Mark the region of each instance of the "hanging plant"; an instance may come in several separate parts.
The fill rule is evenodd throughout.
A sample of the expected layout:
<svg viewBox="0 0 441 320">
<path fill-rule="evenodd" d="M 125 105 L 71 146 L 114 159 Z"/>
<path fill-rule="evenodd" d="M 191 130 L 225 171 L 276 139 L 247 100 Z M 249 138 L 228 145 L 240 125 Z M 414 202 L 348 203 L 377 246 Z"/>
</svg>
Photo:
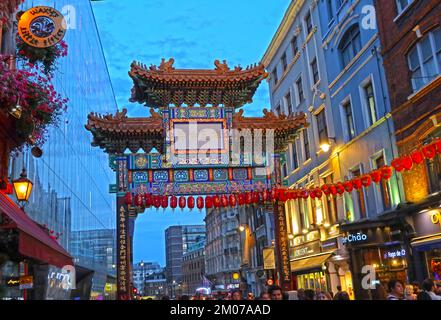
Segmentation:
<svg viewBox="0 0 441 320">
<path fill-rule="evenodd" d="M 40 66 L 46 75 L 52 75 L 57 68 L 57 60 L 62 57 L 66 57 L 68 54 L 68 46 L 65 41 L 61 41 L 55 45 L 50 47 L 44 48 L 39 48 L 31 46 L 26 43 L 17 35 L 16 39 L 17 51 L 17 57 L 25 62 Z"/>
<path fill-rule="evenodd" d="M 50 81 L 51 78 L 41 73 L 38 68 L 30 64 L 25 66 L 23 70 L 15 70 L 9 68 L 10 56 L 0 55 L 0 109 L 10 113 L 12 109 L 19 110 L 19 113 L 14 115 L 15 133 L 17 139 L 19 150 L 24 144 L 33 145 L 40 145 L 44 144 L 47 134 L 47 128 L 51 125 L 58 125 L 61 116 L 67 109 L 68 100 L 59 95 Z"/>
</svg>

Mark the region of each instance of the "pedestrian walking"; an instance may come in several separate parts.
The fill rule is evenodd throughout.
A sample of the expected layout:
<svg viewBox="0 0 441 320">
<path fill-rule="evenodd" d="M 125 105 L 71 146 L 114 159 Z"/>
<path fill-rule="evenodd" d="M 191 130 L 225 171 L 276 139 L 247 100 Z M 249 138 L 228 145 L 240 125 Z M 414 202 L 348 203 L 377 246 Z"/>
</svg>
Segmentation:
<svg viewBox="0 0 441 320">
<path fill-rule="evenodd" d="M 232 294 L 232 300 L 243 300 L 242 297 L 242 292 L 239 290 L 237 289 L 233 291 Z"/>
<path fill-rule="evenodd" d="M 389 295 L 387 296 L 387 300 L 401 300 L 403 297 L 404 291 L 404 287 L 403 283 L 399 280 L 395 279 L 393 279 L 389 281 L 388 285 Z"/>
<path fill-rule="evenodd" d="M 431 279 L 427 279 L 423 281 L 422 286 L 422 290 L 427 294 L 425 295 L 420 293 L 422 299 L 418 299 L 421 300 L 427 300 L 423 298 L 427 298 L 427 295 L 430 296 L 431 300 L 441 300 L 441 296 L 438 296 L 435 292 L 436 288 L 435 287 L 434 281 Z"/>
<path fill-rule="evenodd" d="M 283 300 L 283 291 L 281 287 L 279 286 L 271 286 L 268 291 L 271 297 L 271 300 Z"/>
</svg>

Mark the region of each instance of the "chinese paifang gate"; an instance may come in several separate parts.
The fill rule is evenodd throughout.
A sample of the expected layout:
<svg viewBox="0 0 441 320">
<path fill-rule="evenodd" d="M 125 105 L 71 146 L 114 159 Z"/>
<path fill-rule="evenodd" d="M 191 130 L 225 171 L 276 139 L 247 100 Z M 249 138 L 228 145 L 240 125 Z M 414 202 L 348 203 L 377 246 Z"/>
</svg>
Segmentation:
<svg viewBox="0 0 441 320">
<path fill-rule="evenodd" d="M 263 117 L 244 117 L 241 107 L 250 102 L 261 81 L 269 76 L 262 64 L 242 68 L 238 66 L 231 70 L 226 62 L 214 61 L 215 68 L 211 70 L 177 69 L 173 67 L 173 58 L 166 62 L 163 58 L 159 66 L 147 66 L 134 62 L 129 73 L 134 83 L 131 100 L 150 107 L 150 117 L 128 117 L 126 108 L 114 115 L 89 114 L 86 127 L 93 135 L 92 146 L 98 146 L 108 153 L 110 166 L 116 173 L 116 183 L 113 187 L 117 197 L 117 267 L 118 299 L 131 299 L 132 239 L 135 219 L 147 206 L 176 208 L 179 196 L 179 206 L 192 208 L 194 204 L 194 195 L 198 195 L 197 208 L 244 205 L 263 205 L 274 212 L 278 283 L 288 291 L 291 287 L 291 277 L 288 253 L 288 243 L 284 203 L 277 200 L 268 193 L 272 187 L 282 186 L 281 168 L 288 145 L 303 127 L 307 126 L 305 114 L 289 115 L 276 115 L 264 109 Z M 260 158 L 252 155 L 257 152 L 246 152 L 257 141 L 263 141 L 259 150 Z M 204 132 L 215 132 L 215 144 L 208 142 Z M 271 150 L 267 149 L 268 141 L 272 144 Z M 132 153 L 125 153 L 127 149 Z"/>
</svg>

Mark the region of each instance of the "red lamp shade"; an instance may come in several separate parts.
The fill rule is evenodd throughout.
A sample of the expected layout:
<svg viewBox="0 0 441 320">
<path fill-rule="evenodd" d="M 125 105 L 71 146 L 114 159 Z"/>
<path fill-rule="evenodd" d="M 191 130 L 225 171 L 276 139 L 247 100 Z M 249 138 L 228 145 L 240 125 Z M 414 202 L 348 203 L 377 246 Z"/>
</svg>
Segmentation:
<svg viewBox="0 0 441 320">
<path fill-rule="evenodd" d="M 315 199 L 316 198 L 315 189 L 311 189 L 307 192 L 309 192 L 309 195 L 311 199 Z"/>
<path fill-rule="evenodd" d="M 230 207 L 235 207 L 237 203 L 236 197 L 232 194 L 229 197 L 229 203 Z"/>
<path fill-rule="evenodd" d="M 335 196 L 336 194 L 337 196 L 337 190 L 336 186 L 332 184 L 332 185 L 329 186 L 330 193 Z"/>
<path fill-rule="evenodd" d="M 417 165 L 421 164 L 424 160 L 424 156 L 422 152 L 418 150 L 413 152 L 412 152 L 410 156 L 411 156 L 413 162 Z"/>
<path fill-rule="evenodd" d="M 227 195 L 222 195 L 220 199 L 221 206 L 223 207 L 227 207 L 228 205 L 228 200 L 226 196 Z"/>
<path fill-rule="evenodd" d="M 168 207 L 168 197 L 169 196 L 166 195 L 162 196 L 161 203 L 161 207 L 164 209 Z"/>
<path fill-rule="evenodd" d="M 404 170 L 404 168 L 403 163 L 401 158 L 397 158 L 392 160 L 391 165 L 397 172 L 400 172 Z"/>
<path fill-rule="evenodd" d="M 251 193 L 247 192 L 245 195 L 245 203 L 248 205 L 252 203 L 252 197 Z"/>
<path fill-rule="evenodd" d="M 239 206 L 243 206 L 245 203 L 245 195 L 241 193 L 241 194 L 238 195 L 238 202 Z"/>
<path fill-rule="evenodd" d="M 309 194 L 307 190 L 301 190 L 300 193 L 300 197 L 304 199 L 307 199 L 309 196 Z"/>
<path fill-rule="evenodd" d="M 140 194 L 136 194 L 135 199 L 135 204 L 137 207 L 141 207 L 143 204 L 143 196 Z"/>
<path fill-rule="evenodd" d="M 321 187 L 322 192 L 326 195 L 330 195 L 331 193 L 330 186 L 326 184 Z"/>
<path fill-rule="evenodd" d="M 207 209 L 211 209 L 213 206 L 213 200 L 211 196 L 206 196 L 205 201 L 205 206 Z"/>
<path fill-rule="evenodd" d="M 436 148 L 434 144 L 430 144 L 428 145 L 427 145 L 422 148 L 422 152 L 425 158 L 428 159 L 433 159 L 435 157 L 436 153 Z"/>
<path fill-rule="evenodd" d="M 411 170 L 413 165 L 413 161 L 411 157 L 412 156 L 406 156 L 402 158 L 402 164 L 405 170 Z"/>
<path fill-rule="evenodd" d="M 320 199 L 321 197 L 322 199 L 323 194 L 322 190 L 320 188 L 316 188 L 315 191 L 316 197 Z"/>
<path fill-rule="evenodd" d="M 126 192 L 125 197 L 125 201 L 126 205 L 130 206 L 132 205 L 133 197 L 131 193 L 132 192 Z"/>
<path fill-rule="evenodd" d="M 178 200 L 176 196 L 174 194 L 172 197 L 171 195 L 170 202 L 170 206 L 173 210 L 174 209 L 177 207 Z"/>
<path fill-rule="evenodd" d="M 204 199 L 200 196 L 198 196 L 196 201 L 197 207 L 200 211 L 201 210 L 204 208 Z"/>
<path fill-rule="evenodd" d="M 274 188 L 271 190 L 270 197 L 272 201 L 276 199 L 277 194 L 277 190 Z"/>
<path fill-rule="evenodd" d="M 388 166 L 385 166 L 381 168 L 381 171 L 380 169 L 382 179 L 387 180 L 389 180 L 391 178 L 392 174 L 392 168 Z"/>
<path fill-rule="evenodd" d="M 266 190 L 262 192 L 262 199 L 264 203 L 268 201 L 269 197 L 270 197 L 269 192 L 270 191 Z"/>
<path fill-rule="evenodd" d="M 182 209 L 184 209 L 186 205 L 186 198 L 184 196 L 180 196 L 179 199 L 179 207 Z"/>
<path fill-rule="evenodd" d="M 148 193 L 146 193 L 145 195 L 144 193 L 145 206 L 147 207 L 151 207 L 153 203 L 153 201 L 152 194 Z"/>
<path fill-rule="evenodd" d="M 361 189 L 363 185 L 361 180 L 362 179 L 358 177 L 353 179 L 352 178 L 352 183 L 354 187 L 356 190 L 360 190 Z"/>
<path fill-rule="evenodd" d="M 195 201 L 193 196 L 189 196 L 187 201 L 187 205 L 189 209 L 193 209 L 195 205 Z"/>
<path fill-rule="evenodd" d="M 252 192 L 252 202 L 257 204 L 258 202 L 259 204 L 260 198 L 260 194 L 257 192 Z"/>
<path fill-rule="evenodd" d="M 352 191 L 354 187 L 352 181 L 345 181 L 344 184 L 345 191 L 349 193 L 352 192 Z"/>
<path fill-rule="evenodd" d="M 154 197 L 153 195 L 153 204 L 155 208 L 159 208 L 161 205 L 161 197 L 159 195 L 155 195 Z"/>
<path fill-rule="evenodd" d="M 369 187 L 371 184 L 371 182 L 372 180 L 370 175 L 366 174 L 367 175 L 363 175 L 361 178 L 362 185 L 365 187 Z"/>
<path fill-rule="evenodd" d="M 213 204 L 215 208 L 219 208 L 220 206 L 220 197 L 217 195 L 216 194 L 213 198 Z"/>
<path fill-rule="evenodd" d="M 338 194 L 341 195 L 345 192 L 345 187 L 344 187 L 343 183 L 340 182 L 336 184 L 336 187 L 335 185 Z"/>
</svg>

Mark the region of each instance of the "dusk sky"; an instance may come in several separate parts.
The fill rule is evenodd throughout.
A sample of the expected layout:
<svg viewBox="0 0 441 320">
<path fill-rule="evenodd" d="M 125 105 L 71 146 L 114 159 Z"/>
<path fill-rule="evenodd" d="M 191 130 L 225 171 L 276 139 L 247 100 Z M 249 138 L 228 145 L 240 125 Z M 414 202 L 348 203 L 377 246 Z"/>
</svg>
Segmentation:
<svg viewBox="0 0 441 320">
<path fill-rule="evenodd" d="M 153 64 L 158 65 L 163 57 L 168 60 L 172 56 L 175 60 L 174 68 L 199 68 L 214 69 L 214 59 L 225 60 L 231 68 L 237 65 L 245 66 L 259 62 L 271 40 L 290 2 L 289 0 L 243 0 L 239 1 L 225 0 L 220 1 L 198 0 L 170 0 L 166 1 L 148 0 L 104 0 L 106 1 L 92 2 L 119 108 L 127 107 L 129 116 L 149 116 L 148 108 L 138 104 L 132 104 L 128 101 L 133 83 L 128 75 L 131 62 L 136 60 L 148 65 Z M 169 211 L 164 212 L 160 210 L 148 210 L 138 217 L 135 228 L 134 249 L 134 261 L 156 261 L 165 266 L 165 251 L 164 230 L 171 225 L 202 224 L 205 214 L 194 209 L 193 212 Z M 245 115 L 261 115 L 263 108 L 270 106 L 267 82 L 262 82 L 254 97 L 254 102 L 244 107 Z"/>
</svg>

